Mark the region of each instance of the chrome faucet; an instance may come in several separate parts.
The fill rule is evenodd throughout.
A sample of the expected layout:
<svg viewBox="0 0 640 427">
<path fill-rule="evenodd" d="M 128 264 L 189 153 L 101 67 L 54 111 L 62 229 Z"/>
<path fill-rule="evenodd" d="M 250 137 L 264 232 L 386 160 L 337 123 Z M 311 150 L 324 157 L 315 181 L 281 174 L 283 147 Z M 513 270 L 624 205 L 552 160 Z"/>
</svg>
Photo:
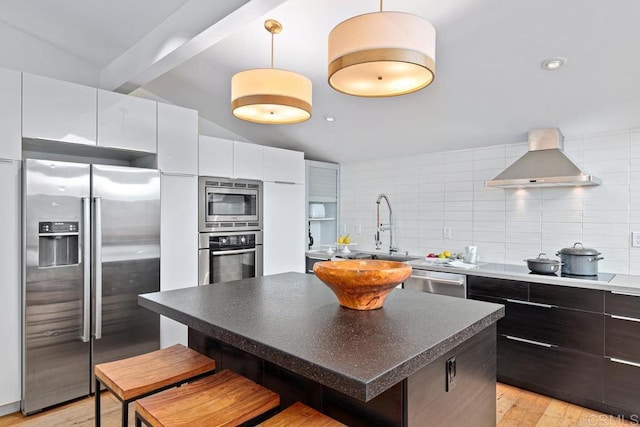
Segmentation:
<svg viewBox="0 0 640 427">
<path fill-rule="evenodd" d="M 375 240 L 376 250 L 381 249 L 382 243 L 379 232 L 389 230 L 390 234 L 389 251 L 390 255 L 398 251 L 398 247 L 394 247 L 393 234 L 393 213 L 388 196 L 382 192 L 378 197 L 376 202 L 377 218 Z M 380 221 L 380 205 L 383 198 L 385 200 L 389 210 L 389 224 L 382 224 Z"/>
</svg>

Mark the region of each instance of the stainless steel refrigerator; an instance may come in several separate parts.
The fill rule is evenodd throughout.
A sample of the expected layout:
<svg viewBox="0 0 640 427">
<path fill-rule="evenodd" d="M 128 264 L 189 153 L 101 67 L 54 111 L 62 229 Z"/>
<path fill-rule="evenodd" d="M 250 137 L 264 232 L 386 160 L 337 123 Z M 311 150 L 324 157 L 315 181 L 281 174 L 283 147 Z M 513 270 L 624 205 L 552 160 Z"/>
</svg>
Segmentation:
<svg viewBox="0 0 640 427">
<path fill-rule="evenodd" d="M 23 384 L 21 405 L 23 413 L 28 414 L 55 404 L 93 393 L 93 365 L 159 349 L 159 316 L 137 305 L 137 294 L 159 291 L 160 261 L 160 177 L 156 170 L 28 159 L 23 163 Z"/>
</svg>

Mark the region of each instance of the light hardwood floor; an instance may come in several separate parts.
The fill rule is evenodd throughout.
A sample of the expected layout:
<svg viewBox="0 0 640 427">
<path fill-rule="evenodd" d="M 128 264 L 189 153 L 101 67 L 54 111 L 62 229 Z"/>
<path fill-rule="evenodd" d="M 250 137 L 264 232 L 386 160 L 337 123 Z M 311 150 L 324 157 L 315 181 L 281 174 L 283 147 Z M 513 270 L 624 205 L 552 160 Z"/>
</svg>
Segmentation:
<svg viewBox="0 0 640 427">
<path fill-rule="evenodd" d="M 497 387 L 497 427 L 608 427 L 632 425 L 638 425 L 638 421 L 634 423 L 544 396 L 499 383 Z M 89 427 L 94 425 L 94 400 L 90 396 L 25 418 L 19 413 L 11 414 L 0 418 L 0 427 L 11 426 L 44 426 L 48 427 L 63 426 Z M 107 392 L 103 392 L 101 400 L 102 406 L 102 426 L 107 427 L 120 427 L 120 403 Z M 130 409 L 130 426 L 134 426 L 133 413 L 133 405 Z"/>
</svg>

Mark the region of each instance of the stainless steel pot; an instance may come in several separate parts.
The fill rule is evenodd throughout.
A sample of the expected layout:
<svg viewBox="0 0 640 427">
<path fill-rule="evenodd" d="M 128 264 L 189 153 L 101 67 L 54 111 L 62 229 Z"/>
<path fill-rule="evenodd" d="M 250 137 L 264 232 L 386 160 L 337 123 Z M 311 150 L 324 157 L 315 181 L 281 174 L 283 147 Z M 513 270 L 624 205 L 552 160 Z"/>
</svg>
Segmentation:
<svg viewBox="0 0 640 427">
<path fill-rule="evenodd" d="M 598 261 L 605 258 L 598 256 L 602 254 L 593 248 L 585 248 L 581 242 L 577 242 L 570 248 L 562 248 L 556 255 L 560 257 L 562 264 L 562 274 L 585 276 L 593 276 L 598 274 Z"/>
<path fill-rule="evenodd" d="M 552 260 L 544 253 L 540 253 L 537 258 L 533 259 L 526 259 L 527 265 L 531 272 L 541 274 L 552 274 L 557 272 L 562 262 L 556 260 Z"/>
</svg>

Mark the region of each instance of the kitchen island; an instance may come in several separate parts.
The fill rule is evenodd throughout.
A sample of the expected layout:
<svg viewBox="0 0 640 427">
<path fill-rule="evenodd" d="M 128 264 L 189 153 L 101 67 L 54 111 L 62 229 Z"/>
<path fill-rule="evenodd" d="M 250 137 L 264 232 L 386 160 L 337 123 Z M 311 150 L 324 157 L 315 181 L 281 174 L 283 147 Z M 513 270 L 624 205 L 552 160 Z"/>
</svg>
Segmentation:
<svg viewBox="0 0 640 427">
<path fill-rule="evenodd" d="M 404 290 L 393 290 L 381 310 L 357 311 L 340 307 L 334 294 L 313 275 L 286 273 L 257 278 L 141 295 L 138 304 L 189 326 L 189 347 L 215 358 L 218 369 L 231 369 L 279 393 L 283 407 L 301 401 L 349 425 L 442 426 L 460 425 L 495 426 L 496 322 L 505 315 L 501 305 Z"/>
</svg>

